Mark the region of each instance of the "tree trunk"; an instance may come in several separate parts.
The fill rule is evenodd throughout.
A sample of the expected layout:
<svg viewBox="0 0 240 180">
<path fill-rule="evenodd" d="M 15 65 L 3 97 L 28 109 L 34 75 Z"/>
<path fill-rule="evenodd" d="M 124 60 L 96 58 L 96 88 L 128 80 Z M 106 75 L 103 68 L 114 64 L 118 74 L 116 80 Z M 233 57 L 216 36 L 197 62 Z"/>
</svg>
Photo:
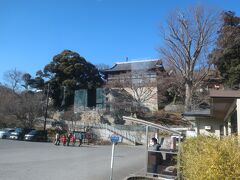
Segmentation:
<svg viewBox="0 0 240 180">
<path fill-rule="evenodd" d="M 176 105 L 176 100 L 177 96 L 175 92 L 173 100 L 173 104 Z"/>
<path fill-rule="evenodd" d="M 191 110 L 192 102 L 192 83 L 189 81 L 185 83 L 185 111 L 189 111 Z"/>
</svg>

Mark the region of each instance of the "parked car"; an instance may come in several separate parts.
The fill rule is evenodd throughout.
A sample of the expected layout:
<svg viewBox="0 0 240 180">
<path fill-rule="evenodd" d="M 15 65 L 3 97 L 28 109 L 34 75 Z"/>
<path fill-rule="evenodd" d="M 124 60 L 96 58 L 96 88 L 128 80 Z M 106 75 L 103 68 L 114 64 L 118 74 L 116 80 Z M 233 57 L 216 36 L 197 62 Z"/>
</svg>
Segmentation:
<svg viewBox="0 0 240 180">
<path fill-rule="evenodd" d="M 22 140 L 24 139 L 25 134 L 27 134 L 31 131 L 35 129 L 27 128 L 16 128 L 14 132 L 11 132 L 10 137 L 9 135 L 9 139 L 13 139 Z"/>
<path fill-rule="evenodd" d="M 40 141 L 44 142 L 47 141 L 48 137 L 47 135 L 47 131 L 41 130 L 33 130 L 27 134 L 25 134 L 24 139 L 24 140 L 31 141 Z"/>
<path fill-rule="evenodd" d="M 16 129 L 6 128 L 5 129 L 1 129 L 0 132 L 0 138 L 5 139 L 9 138 L 9 137 L 12 131 L 13 133 L 15 130 Z"/>
</svg>

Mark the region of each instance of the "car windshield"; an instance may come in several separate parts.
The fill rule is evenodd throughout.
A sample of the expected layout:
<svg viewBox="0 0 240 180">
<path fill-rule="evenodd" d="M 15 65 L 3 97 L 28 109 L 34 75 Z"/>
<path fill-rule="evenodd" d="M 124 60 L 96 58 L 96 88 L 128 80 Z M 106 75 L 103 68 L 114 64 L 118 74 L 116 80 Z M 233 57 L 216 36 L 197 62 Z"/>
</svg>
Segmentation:
<svg viewBox="0 0 240 180">
<path fill-rule="evenodd" d="M 35 130 L 33 130 L 28 133 L 29 135 L 33 135 L 37 134 L 37 131 Z"/>
<path fill-rule="evenodd" d="M 18 128 L 14 131 L 17 132 L 22 132 L 22 129 L 20 128 Z"/>
<path fill-rule="evenodd" d="M 1 130 L 4 132 L 8 132 L 9 133 L 14 131 L 16 130 L 6 129 Z"/>
</svg>

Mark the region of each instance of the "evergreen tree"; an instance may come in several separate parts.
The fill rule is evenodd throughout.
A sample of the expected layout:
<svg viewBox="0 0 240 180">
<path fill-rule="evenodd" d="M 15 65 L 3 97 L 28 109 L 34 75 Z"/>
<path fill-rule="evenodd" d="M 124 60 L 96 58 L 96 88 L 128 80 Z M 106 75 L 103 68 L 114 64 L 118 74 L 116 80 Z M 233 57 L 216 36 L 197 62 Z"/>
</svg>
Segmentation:
<svg viewBox="0 0 240 180">
<path fill-rule="evenodd" d="M 26 78 L 25 83 L 29 83 L 30 86 L 39 89 L 47 89 L 48 83 L 50 86 L 50 96 L 53 100 L 55 106 L 64 108 L 69 106 L 73 104 L 74 98 L 74 90 L 82 88 L 89 89 L 95 88 L 100 86 L 103 82 L 101 78 L 100 74 L 97 68 L 92 64 L 88 62 L 82 57 L 78 53 L 68 50 L 64 50 L 63 52 L 53 57 L 52 61 L 44 67 L 43 71 L 39 70 L 36 74 L 36 77 L 33 79 Z"/>
<path fill-rule="evenodd" d="M 234 12 L 228 11 L 229 12 L 224 12 L 222 15 L 223 23 L 221 28 L 219 32 L 219 36 L 217 42 L 217 48 L 213 50 L 213 52 L 209 55 L 209 59 L 217 68 L 221 74 L 222 77 L 224 78 L 225 84 L 229 86 L 229 87 L 233 87 L 240 84 L 240 17 L 236 16 Z"/>
</svg>

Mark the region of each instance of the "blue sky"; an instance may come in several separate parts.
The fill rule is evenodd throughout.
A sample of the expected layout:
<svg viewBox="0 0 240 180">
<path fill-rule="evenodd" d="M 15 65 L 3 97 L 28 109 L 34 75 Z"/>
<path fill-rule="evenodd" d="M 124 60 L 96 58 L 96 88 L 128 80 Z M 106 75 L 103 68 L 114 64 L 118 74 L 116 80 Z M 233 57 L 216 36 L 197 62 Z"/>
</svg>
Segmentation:
<svg viewBox="0 0 240 180">
<path fill-rule="evenodd" d="M 163 23 L 170 12 L 177 8 L 183 9 L 196 4 L 213 7 L 219 10 L 231 10 L 240 15 L 240 0 L 204 0 L 200 1 L 188 0 L 0 0 L 0 82 L 2 82 L 3 73 L 11 69 L 15 69 L 35 75 L 36 70 L 42 69 L 45 65 L 51 61 L 52 57 L 65 49 L 69 49 L 77 52 L 93 64 L 105 63 L 111 66 L 115 61 L 124 61 L 126 57 L 133 59 L 158 58 L 160 54 L 155 50 L 163 43 L 159 33 L 159 27 Z"/>
</svg>

